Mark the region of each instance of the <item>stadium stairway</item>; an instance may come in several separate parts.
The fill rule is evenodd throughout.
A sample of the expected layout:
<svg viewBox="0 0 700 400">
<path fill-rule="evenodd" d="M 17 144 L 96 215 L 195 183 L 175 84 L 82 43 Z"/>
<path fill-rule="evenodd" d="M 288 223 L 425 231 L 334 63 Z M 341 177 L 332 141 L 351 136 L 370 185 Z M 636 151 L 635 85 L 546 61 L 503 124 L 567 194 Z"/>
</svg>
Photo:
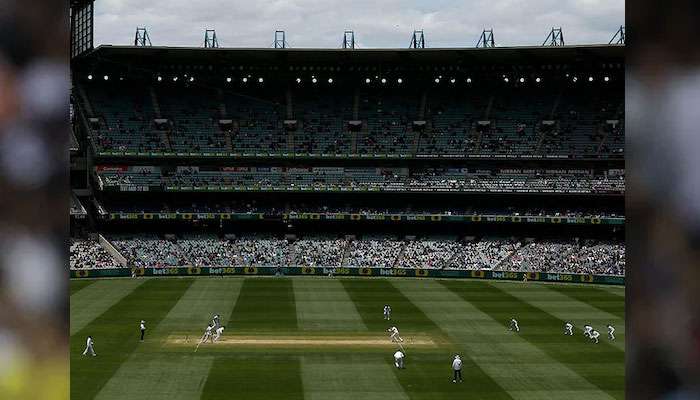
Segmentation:
<svg viewBox="0 0 700 400">
<path fill-rule="evenodd" d="M 349 255 L 351 246 L 350 244 L 351 240 L 346 239 L 344 248 L 340 263 L 338 264 L 341 266 L 345 266 L 346 264 L 347 256 Z"/>
<path fill-rule="evenodd" d="M 160 105 L 159 104 L 155 90 L 152 86 L 149 89 L 150 97 L 152 105 L 152 108 L 157 119 L 158 118 L 162 118 L 161 113 Z"/>
<path fill-rule="evenodd" d="M 528 241 L 530 242 L 526 242 L 521 246 L 511 253 L 497 264 L 497 265 L 492 266 L 493 271 L 494 270 L 504 270 L 503 266 L 504 267 L 508 265 L 507 264 L 513 257 L 513 256 L 517 254 L 528 246 L 529 246 L 534 242 Z"/>
<path fill-rule="evenodd" d="M 401 248 L 396 258 L 392 264 L 392 268 L 396 268 L 400 265 L 400 261 L 402 261 L 404 256 L 405 251 L 407 246 L 407 242 L 404 240 L 402 240 Z"/>
<path fill-rule="evenodd" d="M 76 86 L 78 90 L 78 94 L 87 114 L 90 118 L 94 116 L 94 112 L 90 101 L 85 91 L 83 86 L 77 82 Z"/>
</svg>

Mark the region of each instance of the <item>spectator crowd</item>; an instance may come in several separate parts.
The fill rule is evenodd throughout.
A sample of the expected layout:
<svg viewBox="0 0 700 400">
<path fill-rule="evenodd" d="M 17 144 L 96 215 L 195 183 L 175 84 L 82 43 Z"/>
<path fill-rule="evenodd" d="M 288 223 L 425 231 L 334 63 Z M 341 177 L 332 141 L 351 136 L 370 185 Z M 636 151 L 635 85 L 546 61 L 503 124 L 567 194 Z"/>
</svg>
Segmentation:
<svg viewBox="0 0 700 400">
<path fill-rule="evenodd" d="M 588 274 L 625 275 L 625 245 L 619 242 L 572 239 L 568 240 L 539 240 L 524 238 L 485 237 L 481 238 L 468 237 L 464 238 L 436 236 L 399 238 L 390 236 L 344 237 L 316 235 L 297 238 L 277 238 L 271 235 L 256 235 L 222 238 L 212 235 L 192 235 L 159 237 L 154 235 L 111 236 L 111 244 L 135 267 L 200 266 L 294 266 L 414 268 L 554 272 Z M 91 241 L 74 241 L 71 245 L 71 269 L 98 268 L 115 268 L 119 266 L 98 242 Z"/>
</svg>

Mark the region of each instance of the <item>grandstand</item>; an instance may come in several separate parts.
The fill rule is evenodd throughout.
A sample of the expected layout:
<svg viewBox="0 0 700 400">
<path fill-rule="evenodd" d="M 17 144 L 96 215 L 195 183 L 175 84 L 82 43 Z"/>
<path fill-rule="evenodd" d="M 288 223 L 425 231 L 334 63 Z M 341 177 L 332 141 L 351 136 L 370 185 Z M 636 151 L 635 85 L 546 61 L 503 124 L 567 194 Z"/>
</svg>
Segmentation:
<svg viewBox="0 0 700 400">
<path fill-rule="evenodd" d="M 454 270 L 489 270 L 624 275 L 624 114 L 623 49 L 615 46 L 567 46 L 560 48 L 361 50 L 341 54 L 336 50 L 255 49 L 219 49 L 215 53 L 193 48 L 102 46 L 83 56 L 75 68 L 73 102 L 77 143 L 71 157 L 87 157 L 84 172 L 88 187 L 73 196 L 71 212 L 75 236 L 100 231 L 133 267 L 228 266 L 304 266 Z"/>
</svg>

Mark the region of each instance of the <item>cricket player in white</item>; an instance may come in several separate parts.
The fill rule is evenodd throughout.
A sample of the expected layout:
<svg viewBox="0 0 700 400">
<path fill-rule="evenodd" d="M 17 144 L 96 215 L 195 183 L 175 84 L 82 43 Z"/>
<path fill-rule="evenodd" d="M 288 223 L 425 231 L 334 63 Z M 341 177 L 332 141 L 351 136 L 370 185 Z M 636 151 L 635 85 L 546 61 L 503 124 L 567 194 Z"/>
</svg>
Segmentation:
<svg viewBox="0 0 700 400">
<path fill-rule="evenodd" d="M 144 336 L 146 329 L 145 325 L 145 321 L 143 320 L 141 320 L 140 323 L 140 328 L 141 334 L 140 341 L 143 342 L 144 340 Z"/>
<path fill-rule="evenodd" d="M 608 331 L 608 336 L 610 340 L 614 341 L 615 340 L 614 331 L 615 333 L 615 328 L 611 325 L 607 325 Z"/>
<path fill-rule="evenodd" d="M 206 342 L 208 339 L 213 342 L 212 333 L 213 326 L 212 325 L 208 325 L 200 341 L 200 344 Z"/>
<path fill-rule="evenodd" d="M 519 332 L 520 329 L 519 328 L 518 322 L 516 319 L 512 318 L 510 322 L 510 326 L 509 330 L 512 331 Z"/>
<path fill-rule="evenodd" d="M 589 337 L 590 339 L 593 329 L 591 325 L 588 324 L 584 326 L 584 336 Z"/>
<path fill-rule="evenodd" d="M 599 337 L 600 335 L 598 331 L 594 330 L 593 330 L 590 335 L 590 338 L 595 341 L 596 344 L 600 343 L 599 342 Z"/>
<path fill-rule="evenodd" d="M 566 322 L 565 326 L 565 330 L 564 334 L 566 335 L 573 336 L 573 326 L 570 322 Z"/>
<path fill-rule="evenodd" d="M 394 354 L 395 363 L 394 363 L 397 368 L 399 369 L 403 369 L 404 367 L 404 358 L 405 356 L 403 352 L 399 350 L 397 350 Z"/>
<path fill-rule="evenodd" d="M 384 320 L 390 320 L 391 316 L 391 308 L 388 304 L 386 305 L 385 305 L 383 310 Z"/>
<path fill-rule="evenodd" d="M 220 323 L 220 316 L 217 314 L 216 313 L 213 317 L 211 325 L 215 328 L 213 329 L 217 329 L 221 326 Z"/>
<path fill-rule="evenodd" d="M 404 340 L 400 337 L 398 329 L 394 326 L 393 326 L 386 331 L 389 332 L 390 332 L 390 338 L 391 338 L 393 342 L 403 342 Z"/>
<path fill-rule="evenodd" d="M 456 383 L 458 378 L 460 383 L 461 381 L 462 383 L 462 372 L 461 374 L 462 366 L 462 360 L 461 360 L 459 355 L 455 355 L 454 359 L 452 363 L 453 375 L 453 383 Z"/>
<path fill-rule="evenodd" d="M 220 327 L 216 329 L 214 338 L 213 339 L 214 342 L 218 341 L 222 334 L 225 328 L 224 326 L 220 326 Z"/>
<path fill-rule="evenodd" d="M 88 336 L 87 339 L 86 343 L 86 347 L 82 355 L 87 355 L 88 352 L 90 352 L 92 356 L 96 356 L 96 354 L 93 347 L 94 346 L 94 342 L 91 336 Z"/>
</svg>

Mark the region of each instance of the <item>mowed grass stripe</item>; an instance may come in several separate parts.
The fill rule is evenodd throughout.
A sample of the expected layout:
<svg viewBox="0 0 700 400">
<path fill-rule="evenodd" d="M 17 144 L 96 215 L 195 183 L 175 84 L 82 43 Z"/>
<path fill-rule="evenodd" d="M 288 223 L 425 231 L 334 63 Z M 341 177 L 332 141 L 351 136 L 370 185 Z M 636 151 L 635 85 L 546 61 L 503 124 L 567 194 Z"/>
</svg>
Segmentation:
<svg viewBox="0 0 700 400">
<path fill-rule="evenodd" d="M 555 290 L 569 297 L 588 304 L 610 314 L 614 315 L 619 319 L 624 321 L 625 315 L 625 303 L 623 298 L 622 302 L 619 294 L 614 294 L 609 291 L 602 288 L 592 287 L 569 287 L 561 285 L 551 286 L 551 290 Z"/>
<path fill-rule="evenodd" d="M 500 385 L 513 398 L 520 398 L 523 392 L 531 391 L 574 390 L 596 391 L 596 387 L 563 365 L 544 354 L 540 349 L 515 335 L 508 333 L 505 326 L 437 281 L 398 280 L 392 283 L 449 335 L 453 342 L 458 346 L 463 358 L 468 357 L 492 379 Z M 485 286 L 484 282 L 473 282 L 469 290 L 478 290 L 480 286 Z M 561 397 L 544 395 L 541 399 L 558 399 Z M 610 399 L 605 393 L 599 391 L 601 399 Z"/>
<path fill-rule="evenodd" d="M 131 293 L 138 287 L 144 283 L 147 279 L 121 279 L 119 280 L 104 280 L 98 281 L 84 287 L 70 296 L 70 334 L 71 336 L 83 329 L 95 319 L 104 313 L 123 298 Z"/>
<path fill-rule="evenodd" d="M 209 372 L 202 394 L 200 399 L 209 400 L 304 400 L 304 390 L 302 384 L 300 361 L 298 356 L 278 353 L 243 353 L 217 356 Z"/>
<path fill-rule="evenodd" d="M 184 333 L 193 334 L 199 338 L 204 332 L 206 327 L 211 321 L 214 314 L 219 314 L 221 324 L 227 328 L 234 328 L 227 325 L 240 293 L 243 283 L 243 279 L 215 278 L 204 277 L 198 278 L 158 326 L 153 333 L 160 336 Z"/>
<path fill-rule="evenodd" d="M 79 280 L 73 279 L 69 281 L 70 285 L 69 284 L 70 290 L 70 295 L 72 295 L 87 286 L 88 286 L 96 281 L 94 280 Z"/>
<path fill-rule="evenodd" d="M 218 352 L 208 375 L 201 398 L 208 400 L 230 399 L 234 397 L 240 400 L 292 400 L 304 398 L 299 357 L 293 354 L 252 352 L 244 353 Z M 231 328 L 231 334 L 243 333 L 250 334 L 273 334 L 277 332 L 285 332 L 296 331 L 298 327 L 297 323 L 294 292 L 291 280 L 275 278 L 249 278 L 244 281 L 228 323 Z"/>
<path fill-rule="evenodd" d="M 199 399 L 207 376 L 214 360 L 214 356 L 205 356 L 201 353 L 196 357 L 191 354 L 197 340 L 214 313 L 220 313 L 222 325 L 225 325 L 237 299 L 243 280 L 235 279 L 205 278 L 196 279 L 167 315 L 157 326 L 151 325 L 150 321 L 146 321 L 147 329 L 146 340 L 143 346 L 138 347 L 107 383 L 97 396 L 98 400 L 134 399 L 139 398 L 159 400 L 182 399 Z M 192 341 L 192 348 L 189 353 L 177 354 L 173 353 L 157 354 L 161 340 L 172 334 L 184 334 L 190 334 Z M 201 349 L 205 350 L 206 344 Z"/>
<path fill-rule="evenodd" d="M 611 285 L 609 286 L 599 286 L 598 288 L 603 291 L 607 292 L 616 296 L 622 297 L 624 298 L 626 294 L 626 288 L 623 286 Z"/>
<path fill-rule="evenodd" d="M 97 395 L 96 400 L 116 400 L 129 399 L 158 400 L 199 400 L 209 370 L 213 362 L 213 356 L 199 356 L 189 355 L 175 356 L 166 353 L 160 354 L 156 353 L 146 354 L 141 353 L 130 357 Z"/>
<path fill-rule="evenodd" d="M 350 279 L 341 281 L 370 331 L 387 335 L 386 331 L 391 325 L 396 325 L 406 342 L 406 369 L 398 370 L 393 367 L 393 354 L 387 354 L 385 358 L 386 367 L 393 370 L 404 391 L 412 400 L 451 399 L 462 396 L 468 391 L 471 399 L 511 399 L 505 391 L 467 356 L 463 360 L 463 368 L 464 384 L 452 384 L 451 360 L 458 348 L 446 342 L 442 348 L 424 352 L 410 349 L 410 336 L 417 334 L 428 334 L 438 339 L 447 340 L 447 335 L 419 308 L 386 279 L 377 279 L 357 280 Z M 384 321 L 382 312 L 384 303 L 392 306 L 392 321 Z"/>
<path fill-rule="evenodd" d="M 313 331 L 367 331 L 367 328 L 357 310 L 340 282 L 336 280 L 297 278 L 293 280 L 294 294 L 296 305 L 297 319 L 300 330 Z"/>
<path fill-rule="evenodd" d="M 504 333 L 518 339 L 522 342 L 512 348 L 512 357 L 515 364 L 529 360 L 550 360 L 552 370 L 575 372 L 569 379 L 573 382 L 567 387 L 559 387 L 553 388 L 560 390 L 587 390 L 593 394 L 596 387 L 611 397 L 619 399 L 624 399 L 624 380 L 619 372 L 624 371 L 624 353 L 613 347 L 602 343 L 598 345 L 590 343 L 581 336 L 571 338 L 563 335 L 563 321 L 491 285 L 479 282 L 440 281 L 441 285 L 447 288 L 485 314 L 491 317 Z M 510 317 L 515 317 L 520 322 L 521 332 L 517 334 L 506 331 Z M 600 365 L 599 369 L 595 371 L 578 366 L 582 364 L 589 365 L 593 363 Z"/>
<path fill-rule="evenodd" d="M 575 335 L 581 335 L 584 325 L 589 323 L 601 333 L 601 341 L 614 347 L 621 351 L 625 349 L 624 338 L 625 328 L 623 319 L 590 304 L 585 299 L 595 298 L 600 294 L 596 288 L 559 286 L 531 284 L 525 286 L 521 283 L 499 282 L 490 282 L 490 284 L 521 300 L 526 302 L 557 318 L 562 321 L 570 321 L 575 327 Z M 616 329 L 616 341 L 607 341 L 607 324 L 612 324 Z M 614 303 L 609 301 L 611 307 L 618 308 L 621 302 L 619 298 Z M 576 291 L 577 296 L 569 296 L 568 291 Z"/>
<path fill-rule="evenodd" d="M 148 279 L 80 331 L 71 336 L 71 399 L 93 399 L 139 344 L 139 336 L 138 323 L 143 318 L 156 326 L 192 284 L 193 279 Z M 93 335 L 97 357 L 82 356 L 86 335 Z M 117 281 L 108 281 L 109 284 Z"/>
<path fill-rule="evenodd" d="M 237 333 L 246 333 L 250 334 L 261 333 L 289 332 L 298 330 L 297 315 L 292 280 L 284 278 L 249 278 L 244 280 L 239 296 L 228 322 Z"/>
<path fill-rule="evenodd" d="M 308 355 L 302 357 L 301 362 L 305 399 L 310 400 L 383 400 L 390 399 L 405 400 L 409 399 L 398 381 L 391 368 L 380 355 Z"/>
</svg>

